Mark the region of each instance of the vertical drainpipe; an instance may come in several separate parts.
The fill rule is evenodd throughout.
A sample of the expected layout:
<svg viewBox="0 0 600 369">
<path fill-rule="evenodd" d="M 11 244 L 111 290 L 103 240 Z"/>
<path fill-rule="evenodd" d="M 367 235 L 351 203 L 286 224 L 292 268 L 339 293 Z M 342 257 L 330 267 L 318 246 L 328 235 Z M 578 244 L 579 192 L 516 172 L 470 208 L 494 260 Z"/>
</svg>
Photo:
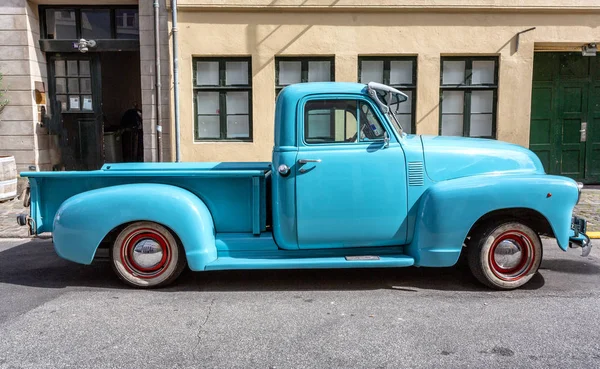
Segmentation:
<svg viewBox="0 0 600 369">
<path fill-rule="evenodd" d="M 161 60 L 160 49 L 159 26 L 160 25 L 159 18 L 159 0 L 154 0 L 154 31 L 155 53 L 155 96 L 156 118 L 157 146 L 157 162 L 163 162 L 162 143 L 162 124 L 161 126 L 162 118 L 161 93 Z"/>
<path fill-rule="evenodd" d="M 172 26 L 173 68 L 174 105 L 175 134 L 176 158 L 176 162 L 181 162 L 180 141 L 180 124 L 179 93 L 179 78 L 178 61 L 177 22 L 177 0 L 171 0 L 172 20 Z"/>
</svg>

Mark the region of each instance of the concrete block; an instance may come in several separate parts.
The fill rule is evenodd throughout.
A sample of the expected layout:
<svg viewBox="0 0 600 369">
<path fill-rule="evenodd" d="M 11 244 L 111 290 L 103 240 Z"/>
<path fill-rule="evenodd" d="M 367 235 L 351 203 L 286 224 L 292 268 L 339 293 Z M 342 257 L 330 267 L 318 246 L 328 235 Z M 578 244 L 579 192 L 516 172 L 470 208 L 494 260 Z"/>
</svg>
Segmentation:
<svg viewBox="0 0 600 369">
<path fill-rule="evenodd" d="M 26 10 L 27 4 L 26 0 L 3 0 L 0 4 L 0 14 L 3 15 L 22 14 L 26 14 Z"/>
<path fill-rule="evenodd" d="M 0 60 L 21 60 L 29 58 L 28 47 L 26 46 L 0 46 Z"/>
<path fill-rule="evenodd" d="M 5 46 L 28 46 L 28 33 L 25 29 L 21 31 L 0 31 L 0 45 Z"/>
<path fill-rule="evenodd" d="M 36 103 L 33 95 L 33 91 L 25 91 L 27 90 L 21 91 L 15 91 L 11 90 L 6 92 L 5 96 L 9 101 L 9 105 L 22 106 L 30 106 Z"/>
<path fill-rule="evenodd" d="M 0 148 L 0 155 L 10 155 L 15 157 L 16 164 L 25 166 L 34 165 L 35 163 L 35 158 L 34 149 L 32 148 L 28 150 L 11 150 Z"/>
<path fill-rule="evenodd" d="M 4 76 L 8 76 L 12 75 L 23 76 L 29 75 L 29 60 L 13 60 L 9 61 L 3 60 L 0 63 L 0 72 L 2 72 Z"/>
<path fill-rule="evenodd" d="M 32 81 L 28 75 L 20 76 L 13 76 L 4 74 L 2 82 L 4 88 L 10 91 L 24 91 L 22 90 L 30 91 L 33 89 L 32 85 Z M 0 70 L 1 73 L 5 71 Z"/>
<path fill-rule="evenodd" d="M 6 121 L 0 119 L 0 136 L 27 135 L 33 135 L 34 133 L 33 123 L 31 120 L 17 121 Z"/>
<path fill-rule="evenodd" d="M 8 31 L 23 30 L 27 30 L 27 17 L 23 15 L 17 14 L 4 14 L 0 16 L 0 30 L 2 31 L 6 30 Z"/>
<path fill-rule="evenodd" d="M 33 136 L 0 136 L 0 147 L 4 150 L 21 150 L 34 149 L 35 145 L 34 144 L 34 140 Z"/>
<path fill-rule="evenodd" d="M 0 120 L 7 121 L 15 121 L 32 120 L 34 119 L 33 112 L 33 107 L 23 106 L 15 106 L 8 104 L 0 114 Z"/>
<path fill-rule="evenodd" d="M 142 60 L 140 64 L 141 75 L 148 76 L 155 76 L 155 63 L 153 59 L 151 60 Z M 167 80 L 170 72 L 170 60 L 167 58 L 163 58 L 161 54 L 161 74 L 162 78 L 161 82 L 164 86 L 164 81 Z"/>
</svg>

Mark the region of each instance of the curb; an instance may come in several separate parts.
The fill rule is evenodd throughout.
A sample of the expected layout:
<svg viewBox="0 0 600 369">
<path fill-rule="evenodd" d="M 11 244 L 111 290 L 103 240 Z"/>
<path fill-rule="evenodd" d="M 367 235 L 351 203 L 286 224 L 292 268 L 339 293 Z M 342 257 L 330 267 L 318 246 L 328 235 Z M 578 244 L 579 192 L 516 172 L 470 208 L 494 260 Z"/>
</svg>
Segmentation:
<svg viewBox="0 0 600 369">
<path fill-rule="evenodd" d="M 588 237 L 592 239 L 600 239 L 600 232 L 587 232 Z"/>
</svg>

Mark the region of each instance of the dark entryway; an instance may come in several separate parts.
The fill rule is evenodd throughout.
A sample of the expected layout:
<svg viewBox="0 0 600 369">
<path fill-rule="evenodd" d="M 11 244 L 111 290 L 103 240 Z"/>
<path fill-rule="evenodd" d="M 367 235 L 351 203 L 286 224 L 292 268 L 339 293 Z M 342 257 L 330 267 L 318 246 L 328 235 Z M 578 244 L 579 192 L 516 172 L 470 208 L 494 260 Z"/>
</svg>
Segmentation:
<svg viewBox="0 0 600 369">
<path fill-rule="evenodd" d="M 143 161 L 139 40 L 138 7 L 124 6 L 47 6 L 40 6 L 42 34 L 39 47 L 46 53 L 48 64 L 48 97 L 50 110 L 46 120 L 50 134 L 55 135 L 60 158 L 54 165 L 54 170 L 91 170 L 100 168 L 105 162 Z"/>
<path fill-rule="evenodd" d="M 588 183 L 600 183 L 600 63 L 598 57 L 585 57 L 578 53 L 535 53 L 534 62 L 531 119 L 530 148 L 539 156 L 547 173 L 563 175 Z"/>
</svg>

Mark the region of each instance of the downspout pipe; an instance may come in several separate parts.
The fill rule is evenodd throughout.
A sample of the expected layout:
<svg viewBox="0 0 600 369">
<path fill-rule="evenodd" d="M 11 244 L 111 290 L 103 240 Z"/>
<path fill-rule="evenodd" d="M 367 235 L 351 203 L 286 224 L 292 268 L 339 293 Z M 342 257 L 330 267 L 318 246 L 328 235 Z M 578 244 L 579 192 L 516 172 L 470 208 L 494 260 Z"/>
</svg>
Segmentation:
<svg viewBox="0 0 600 369">
<path fill-rule="evenodd" d="M 162 141 L 162 115 L 161 92 L 161 57 L 160 53 L 159 22 L 159 14 L 160 10 L 159 5 L 159 0 L 154 0 L 153 7 L 154 5 L 154 26 L 155 60 L 155 97 L 156 119 L 157 147 L 157 162 L 163 162 Z"/>
<path fill-rule="evenodd" d="M 176 149 L 176 162 L 181 162 L 180 137 L 180 115 L 179 92 L 179 79 L 178 56 L 178 45 L 177 36 L 178 32 L 177 23 L 177 0 L 171 0 L 172 22 L 172 44 L 173 52 L 172 50 L 173 76 L 174 104 L 175 145 Z"/>
</svg>

